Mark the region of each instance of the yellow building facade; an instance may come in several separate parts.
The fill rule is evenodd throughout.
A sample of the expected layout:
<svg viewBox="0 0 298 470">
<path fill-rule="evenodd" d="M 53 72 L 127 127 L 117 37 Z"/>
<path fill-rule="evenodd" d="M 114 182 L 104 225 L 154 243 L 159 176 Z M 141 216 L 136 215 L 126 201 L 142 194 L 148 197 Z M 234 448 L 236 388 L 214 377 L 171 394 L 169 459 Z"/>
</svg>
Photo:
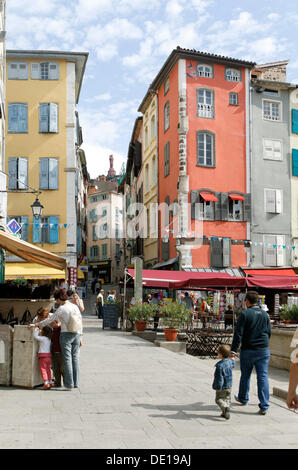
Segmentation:
<svg viewBox="0 0 298 470">
<path fill-rule="evenodd" d="M 6 171 L 8 175 L 8 199 L 7 210 L 8 220 L 14 218 L 22 227 L 20 232 L 23 239 L 65 258 L 69 268 L 77 268 L 77 216 L 76 203 L 78 191 L 78 176 L 77 147 L 79 139 L 75 108 L 78 101 L 88 54 L 45 51 L 7 51 L 7 75 L 6 88 L 7 92 L 6 109 L 7 122 L 6 131 Z M 36 196 L 31 190 L 40 191 L 39 200 L 44 207 L 41 219 L 33 219 L 31 206 Z"/>
<path fill-rule="evenodd" d="M 157 96 L 153 93 L 142 104 L 139 110 L 143 113 L 143 162 L 142 164 L 144 189 L 143 194 L 143 200 L 147 215 L 147 238 L 144 239 L 144 268 L 152 268 L 158 261 L 158 212 L 157 208 L 158 200 L 158 130 L 157 123 L 158 115 Z"/>
</svg>

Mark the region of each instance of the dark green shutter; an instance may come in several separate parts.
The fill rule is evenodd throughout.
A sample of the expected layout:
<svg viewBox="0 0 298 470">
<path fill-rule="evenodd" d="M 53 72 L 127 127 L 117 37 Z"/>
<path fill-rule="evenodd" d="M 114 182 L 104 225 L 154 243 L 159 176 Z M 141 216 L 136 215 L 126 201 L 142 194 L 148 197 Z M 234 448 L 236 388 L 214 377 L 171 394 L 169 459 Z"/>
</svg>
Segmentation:
<svg viewBox="0 0 298 470">
<path fill-rule="evenodd" d="M 227 193 L 221 193 L 221 199 L 220 197 L 221 203 L 221 220 L 229 220 L 229 197 Z"/>
<path fill-rule="evenodd" d="M 251 194 L 246 194 L 245 197 L 245 201 L 243 201 L 243 216 L 244 214 L 243 220 L 246 221 L 251 221 Z"/>
</svg>

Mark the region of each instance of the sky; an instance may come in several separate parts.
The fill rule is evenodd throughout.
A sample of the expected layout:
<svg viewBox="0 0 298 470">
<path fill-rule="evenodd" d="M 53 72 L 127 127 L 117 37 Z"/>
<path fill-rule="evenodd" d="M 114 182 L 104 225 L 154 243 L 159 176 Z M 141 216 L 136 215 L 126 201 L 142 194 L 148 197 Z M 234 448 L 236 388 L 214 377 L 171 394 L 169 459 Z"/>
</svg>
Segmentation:
<svg viewBox="0 0 298 470">
<path fill-rule="evenodd" d="M 177 46 L 261 63 L 288 59 L 287 81 L 298 84 L 298 52 L 297 48 L 298 0 L 103 0 L 7 0 L 7 49 L 31 49 L 88 52 L 89 56 L 78 106 L 84 141 L 82 146 L 86 154 L 88 172 L 92 178 L 108 172 L 110 154 L 114 155 L 116 172 L 120 172 L 122 165 L 126 162 L 128 149 L 135 120 L 139 115 L 138 108 L 151 83 L 169 55 Z"/>
</svg>

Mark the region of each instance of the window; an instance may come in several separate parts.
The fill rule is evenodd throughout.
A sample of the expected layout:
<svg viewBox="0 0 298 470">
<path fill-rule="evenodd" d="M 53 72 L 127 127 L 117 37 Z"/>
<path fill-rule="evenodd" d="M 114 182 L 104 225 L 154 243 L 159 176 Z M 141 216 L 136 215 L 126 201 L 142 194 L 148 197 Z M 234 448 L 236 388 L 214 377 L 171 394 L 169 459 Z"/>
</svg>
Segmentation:
<svg viewBox="0 0 298 470">
<path fill-rule="evenodd" d="M 228 81 L 236 82 L 240 82 L 241 80 L 241 73 L 239 70 L 230 68 L 226 68 L 225 75 L 225 79 Z"/>
<path fill-rule="evenodd" d="M 229 104 L 231 105 L 238 106 L 239 104 L 238 93 L 230 93 L 229 96 Z"/>
<path fill-rule="evenodd" d="M 202 166 L 214 166 L 215 164 L 214 138 L 214 134 L 209 132 L 199 131 L 197 134 L 197 165 Z"/>
<path fill-rule="evenodd" d="M 169 78 L 167 78 L 164 83 L 164 95 L 166 95 L 168 93 L 169 89 L 169 87 L 170 83 Z"/>
<path fill-rule="evenodd" d="M 205 201 L 200 195 L 199 199 L 200 207 L 201 207 L 203 211 L 202 216 L 203 216 L 203 220 L 214 220 L 215 208 L 214 202 L 212 201 Z"/>
<path fill-rule="evenodd" d="M 197 90 L 197 113 L 198 117 L 209 118 L 213 118 L 214 116 L 214 94 L 212 90 L 210 90 L 201 88 Z"/>
<path fill-rule="evenodd" d="M 29 78 L 28 69 L 28 63 L 26 62 L 8 62 L 8 79 L 22 80 L 26 80 Z"/>
<path fill-rule="evenodd" d="M 145 130 L 145 147 L 149 146 L 148 145 L 148 127 L 146 127 Z"/>
<path fill-rule="evenodd" d="M 241 200 L 235 200 L 229 199 L 229 220 L 236 221 L 242 221 L 243 219 L 243 201 Z"/>
<path fill-rule="evenodd" d="M 98 226 L 94 225 L 92 227 L 92 239 L 93 241 L 97 241 L 98 237 L 97 236 L 97 227 Z"/>
<path fill-rule="evenodd" d="M 98 218 L 96 213 L 96 209 L 92 209 L 89 213 L 89 222 L 93 223 L 97 222 Z"/>
<path fill-rule="evenodd" d="M 102 257 L 101 255 L 102 260 L 106 260 L 107 258 L 107 244 L 103 244 L 101 247 L 102 253 Z"/>
<path fill-rule="evenodd" d="M 264 250 L 263 255 L 264 253 L 264 266 L 285 266 L 285 236 L 275 235 L 264 235 L 263 240 Z"/>
<path fill-rule="evenodd" d="M 283 150 L 282 144 L 282 140 L 268 139 L 263 139 L 263 158 L 265 159 L 281 161 L 283 160 L 282 150 Z"/>
<path fill-rule="evenodd" d="M 149 191 L 149 166 L 150 165 L 146 164 L 145 169 L 145 190 L 146 192 Z"/>
<path fill-rule="evenodd" d="M 167 142 L 164 148 L 164 177 L 167 177 L 170 173 L 170 142 Z"/>
<path fill-rule="evenodd" d="M 90 256 L 91 260 L 98 259 L 99 257 L 99 247 L 97 246 L 94 246 L 90 247 Z"/>
<path fill-rule="evenodd" d="M 58 158 L 40 158 L 39 163 L 40 169 L 40 173 L 39 188 L 46 190 L 58 190 Z"/>
<path fill-rule="evenodd" d="M 271 101 L 267 100 L 263 100 L 263 119 L 273 121 L 280 121 L 281 119 L 281 102 Z"/>
<path fill-rule="evenodd" d="M 25 103 L 8 103 L 8 133 L 28 133 L 28 105 Z"/>
<path fill-rule="evenodd" d="M 103 209 L 102 207 L 101 217 L 104 218 L 107 216 L 107 209 L 105 206 Z"/>
<path fill-rule="evenodd" d="M 209 78 L 213 78 L 213 67 L 208 65 L 200 64 L 198 64 L 197 67 L 197 75 L 201 77 Z"/>
<path fill-rule="evenodd" d="M 39 132 L 42 133 L 58 133 L 58 104 L 54 103 L 41 103 L 39 106 Z"/>
<path fill-rule="evenodd" d="M 170 124 L 170 105 L 169 101 L 165 104 L 164 109 L 164 131 L 165 131 L 169 128 Z"/>
<path fill-rule="evenodd" d="M 154 138 L 156 134 L 155 125 L 155 117 L 154 115 L 151 119 L 151 139 L 153 139 Z"/>
<path fill-rule="evenodd" d="M 14 219 L 21 227 L 20 231 L 17 233 L 21 235 L 21 239 L 25 241 L 28 241 L 28 216 L 11 216 L 7 218 L 7 223 L 12 220 Z"/>
<path fill-rule="evenodd" d="M 282 190 L 272 189 L 266 189 L 264 190 L 265 202 L 265 212 L 278 214 L 282 213 L 283 203 L 283 194 Z"/>
<path fill-rule="evenodd" d="M 59 64 L 55 62 L 32 62 L 31 65 L 31 79 L 50 80 L 58 80 L 59 78 Z"/>
<path fill-rule="evenodd" d="M 154 154 L 152 161 L 152 186 L 155 186 L 157 182 L 157 176 L 156 172 L 157 174 L 156 161 L 156 157 Z"/>
<path fill-rule="evenodd" d="M 8 180 L 8 190 L 23 190 L 27 189 L 28 181 L 28 158 L 20 157 L 18 158 L 8 158 L 8 171 L 9 175 Z"/>
<path fill-rule="evenodd" d="M 47 243 L 54 244 L 59 243 L 59 217 L 55 216 L 45 216 L 40 218 L 34 218 L 33 225 L 33 243 Z"/>
</svg>

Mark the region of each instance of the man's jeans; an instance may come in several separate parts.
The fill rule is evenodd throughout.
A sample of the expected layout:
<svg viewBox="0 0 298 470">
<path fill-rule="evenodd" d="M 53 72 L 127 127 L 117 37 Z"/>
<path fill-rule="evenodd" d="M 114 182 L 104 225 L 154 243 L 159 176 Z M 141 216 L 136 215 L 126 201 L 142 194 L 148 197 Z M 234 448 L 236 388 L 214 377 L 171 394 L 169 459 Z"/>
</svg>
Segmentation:
<svg viewBox="0 0 298 470">
<path fill-rule="evenodd" d="M 259 408 L 266 411 L 269 407 L 269 393 L 268 370 L 268 366 L 270 358 L 270 350 L 267 348 L 264 349 L 254 350 L 240 350 L 240 361 L 241 377 L 239 387 L 238 399 L 243 403 L 247 403 L 249 398 L 250 378 L 254 366 L 257 374 L 257 383 L 259 403 Z"/>
<path fill-rule="evenodd" d="M 68 388 L 73 388 L 79 386 L 79 363 L 80 341 L 80 334 L 76 333 L 64 332 L 60 334 L 60 344 L 64 362 L 64 386 Z"/>
</svg>

